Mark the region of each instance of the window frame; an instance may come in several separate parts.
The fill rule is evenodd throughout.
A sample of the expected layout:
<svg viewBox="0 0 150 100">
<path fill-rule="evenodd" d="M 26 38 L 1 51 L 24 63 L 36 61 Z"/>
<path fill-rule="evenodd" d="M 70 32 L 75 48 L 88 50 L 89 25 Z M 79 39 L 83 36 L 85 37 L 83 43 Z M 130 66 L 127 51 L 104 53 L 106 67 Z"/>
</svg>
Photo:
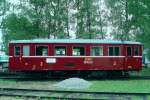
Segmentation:
<svg viewBox="0 0 150 100">
<path fill-rule="evenodd" d="M 118 55 L 114 55 L 115 53 L 115 47 L 118 47 L 119 49 L 119 55 L 118 56 L 121 56 L 121 46 L 108 46 L 108 56 L 116 56 Z M 110 55 L 109 52 L 110 51 L 109 48 L 112 47 L 113 48 L 113 55 Z"/>
<path fill-rule="evenodd" d="M 72 46 L 72 56 L 86 56 L 86 47 L 84 46 L 78 45 L 80 46 L 76 45 L 78 46 L 74 45 L 76 46 Z M 84 49 L 84 55 L 73 55 L 73 51 L 74 47 L 83 47 Z"/>
<path fill-rule="evenodd" d="M 67 56 L 67 46 L 65 45 L 55 45 L 54 48 L 54 56 Z M 58 46 L 63 47 L 65 47 L 65 55 L 56 55 L 56 47 L 60 47 Z"/>
<path fill-rule="evenodd" d="M 19 45 L 15 45 L 14 48 L 14 53 L 14 57 L 18 57 L 21 56 L 21 46 Z M 16 55 L 16 49 L 15 48 L 18 47 L 19 47 L 19 52 L 20 50 L 19 55 Z"/>
<path fill-rule="evenodd" d="M 49 52 L 49 46 L 48 45 L 35 45 L 35 55 L 34 56 L 43 56 L 43 55 L 36 55 L 36 49 L 37 47 L 44 46 L 47 47 L 47 55 L 46 56 L 48 56 L 50 54 L 48 53 Z M 44 55 L 45 56 L 45 55 Z"/>
<path fill-rule="evenodd" d="M 90 56 L 104 56 L 104 46 L 91 46 L 90 49 Z M 98 47 L 102 48 L 102 55 L 92 55 L 91 51 L 92 53 L 92 48 L 94 47 Z"/>
</svg>

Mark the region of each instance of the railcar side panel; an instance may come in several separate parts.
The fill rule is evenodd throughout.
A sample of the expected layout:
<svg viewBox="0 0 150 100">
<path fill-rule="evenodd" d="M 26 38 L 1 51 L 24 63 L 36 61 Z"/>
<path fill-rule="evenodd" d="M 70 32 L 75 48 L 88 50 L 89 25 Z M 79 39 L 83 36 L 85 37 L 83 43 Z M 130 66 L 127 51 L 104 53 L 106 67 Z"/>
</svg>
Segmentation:
<svg viewBox="0 0 150 100">
<path fill-rule="evenodd" d="M 25 57 L 21 58 L 11 58 L 10 61 L 10 70 L 15 71 L 28 71 L 33 70 L 31 71 L 54 70 L 123 70 L 124 66 L 123 67 L 123 62 L 124 58 L 110 58 L 106 57 L 94 58 L 88 58 L 88 59 L 92 59 L 89 61 L 85 61 L 85 59 L 87 59 L 87 57 L 74 57 L 76 58 L 70 57 L 64 57 L 66 58 L 60 57 L 54 57 L 46 58 L 48 57 L 43 58 L 39 57 Z M 46 59 L 56 59 L 56 63 L 46 63 Z"/>
<path fill-rule="evenodd" d="M 73 43 L 27 43 L 17 43 L 19 44 L 14 43 L 10 43 L 9 46 L 9 56 L 10 54 L 9 63 L 9 67 L 10 71 L 49 71 L 56 70 L 54 71 L 61 70 L 139 70 L 141 69 L 142 61 L 142 56 L 141 58 L 142 53 L 142 49 L 141 45 L 115 44 L 100 44 L 80 43 L 81 44 Z M 43 45 L 49 46 L 48 47 L 48 55 L 46 56 L 35 56 L 36 52 L 35 48 L 38 44 L 38 46 Z M 85 55 L 81 56 L 72 56 L 73 52 L 72 50 L 74 46 L 80 46 L 85 48 Z M 94 46 L 99 46 L 103 47 L 103 55 L 101 56 L 91 56 L 91 47 Z M 55 47 L 57 46 L 65 46 L 66 48 L 66 55 L 62 56 L 56 56 L 55 53 Z M 119 56 L 109 56 L 108 52 L 109 52 L 108 48 L 110 47 L 118 47 L 120 48 L 120 52 Z M 26 45 L 30 46 L 30 52 L 29 56 L 23 56 L 23 46 Z M 17 46 L 15 45 L 20 46 L 21 51 L 19 56 L 14 56 L 14 46 Z M 138 56 L 134 56 L 134 48 L 136 47 L 140 47 L 140 53 Z M 127 56 L 126 46 L 127 48 L 129 45 L 132 49 L 132 54 L 131 56 Z"/>
</svg>

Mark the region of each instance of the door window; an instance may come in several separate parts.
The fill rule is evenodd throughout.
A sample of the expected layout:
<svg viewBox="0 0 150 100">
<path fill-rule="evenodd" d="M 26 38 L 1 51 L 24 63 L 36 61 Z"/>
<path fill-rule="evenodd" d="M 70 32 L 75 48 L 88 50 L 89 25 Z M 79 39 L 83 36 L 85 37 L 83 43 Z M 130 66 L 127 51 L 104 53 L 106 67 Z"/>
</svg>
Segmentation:
<svg viewBox="0 0 150 100">
<path fill-rule="evenodd" d="M 20 56 L 21 52 L 21 47 L 19 46 L 15 46 L 14 49 L 14 56 Z"/>
</svg>

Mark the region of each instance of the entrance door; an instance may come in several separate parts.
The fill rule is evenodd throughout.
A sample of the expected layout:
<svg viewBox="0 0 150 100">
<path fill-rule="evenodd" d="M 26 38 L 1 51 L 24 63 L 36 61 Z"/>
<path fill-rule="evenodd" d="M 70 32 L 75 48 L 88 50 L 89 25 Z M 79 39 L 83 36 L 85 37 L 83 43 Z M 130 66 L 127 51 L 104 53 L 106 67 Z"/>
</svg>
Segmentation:
<svg viewBox="0 0 150 100">
<path fill-rule="evenodd" d="M 11 71 L 16 71 L 20 69 L 21 65 L 20 63 L 22 60 L 22 54 L 21 49 L 22 49 L 20 45 L 15 45 L 14 48 L 14 56 L 9 59 L 9 65 L 10 63 L 9 68 Z"/>
<path fill-rule="evenodd" d="M 133 61 L 134 63 L 133 58 L 133 54 L 132 50 L 133 52 L 132 46 L 127 46 L 126 49 L 126 54 L 125 63 L 126 61 L 125 65 L 125 69 L 132 69 L 133 67 Z"/>
</svg>

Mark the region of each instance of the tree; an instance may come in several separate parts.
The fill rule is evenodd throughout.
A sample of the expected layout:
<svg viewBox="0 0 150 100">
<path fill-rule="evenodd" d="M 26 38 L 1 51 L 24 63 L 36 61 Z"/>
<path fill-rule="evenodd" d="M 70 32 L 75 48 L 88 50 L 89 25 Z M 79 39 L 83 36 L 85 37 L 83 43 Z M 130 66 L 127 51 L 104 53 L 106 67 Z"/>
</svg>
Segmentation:
<svg viewBox="0 0 150 100">
<path fill-rule="evenodd" d="M 100 35 L 99 37 L 98 35 L 101 34 L 102 38 L 104 38 L 104 36 L 102 36 L 102 34 L 104 35 L 102 31 L 104 30 L 102 28 L 104 24 L 102 24 L 103 22 L 102 13 L 102 9 L 101 11 L 99 7 L 100 5 L 95 3 L 100 0 L 96 0 L 98 1 L 92 0 L 75 0 L 75 4 L 77 12 L 75 15 L 77 20 L 76 30 L 76 34 L 77 38 L 88 38 L 92 39 L 93 38 L 97 38 L 97 36 L 98 36 L 99 39 Z M 100 29 L 98 28 L 101 27 Z"/>
<path fill-rule="evenodd" d="M 2 21 L 6 13 L 9 9 L 9 3 L 5 0 L 0 0 L 0 28 L 2 28 L 1 21 L 1 19 Z"/>
<path fill-rule="evenodd" d="M 148 56 L 150 59 L 150 40 L 149 42 L 150 38 L 150 27 L 149 29 L 150 25 L 150 1 L 148 0 L 133 0 L 129 2 L 129 13 L 132 14 L 132 20 L 131 18 L 132 23 L 132 27 L 134 30 L 136 36 L 136 40 L 140 41 L 144 44 L 144 48 L 148 50 Z"/>
<path fill-rule="evenodd" d="M 6 11 L 6 0 L 1 0 L 0 3 L 0 16 L 4 15 Z"/>
<path fill-rule="evenodd" d="M 33 28 L 34 28 L 32 24 L 26 17 L 22 16 L 16 16 L 15 14 L 11 14 L 7 16 L 5 16 L 7 17 L 3 20 L 2 25 L 4 29 L 3 31 L 2 29 L 3 33 L 3 39 L 5 48 L 8 48 L 8 42 L 11 40 L 26 39 L 30 39 L 34 37 L 35 36 L 31 33 L 34 33 Z M 5 51 L 9 52 L 6 50 L 5 50 Z"/>
<path fill-rule="evenodd" d="M 110 15 L 110 19 L 109 22 L 110 20 L 112 27 L 113 25 L 113 32 L 111 33 L 114 38 L 114 39 L 123 40 L 130 40 L 133 38 L 131 37 L 133 33 L 131 31 L 131 27 L 130 23 L 131 25 L 129 10 L 129 1 L 127 0 L 106 0 L 106 4 L 109 9 L 110 13 L 111 11 Z"/>
<path fill-rule="evenodd" d="M 103 1 L 101 0 L 96 0 L 94 1 L 95 3 L 96 8 L 97 7 L 96 11 L 95 15 L 96 13 L 95 18 L 95 22 L 93 26 L 96 28 L 94 28 L 95 30 L 94 29 L 96 36 L 95 34 L 95 38 L 101 39 L 105 39 L 107 36 L 106 32 L 107 34 L 108 21 L 108 17 L 109 19 L 108 14 L 108 10 L 107 12 L 106 7 Z"/>
</svg>

